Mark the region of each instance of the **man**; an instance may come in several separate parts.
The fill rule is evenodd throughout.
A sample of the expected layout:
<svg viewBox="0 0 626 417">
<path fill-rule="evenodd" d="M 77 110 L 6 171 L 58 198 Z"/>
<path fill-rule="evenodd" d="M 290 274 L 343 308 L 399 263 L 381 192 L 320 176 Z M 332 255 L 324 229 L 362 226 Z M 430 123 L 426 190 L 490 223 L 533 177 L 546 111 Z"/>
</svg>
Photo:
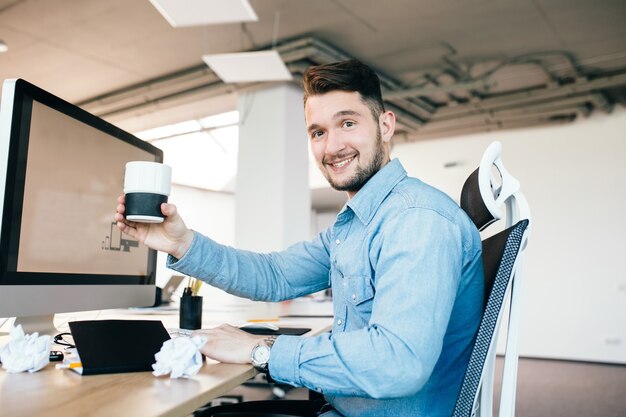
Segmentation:
<svg viewBox="0 0 626 417">
<path fill-rule="evenodd" d="M 450 416 L 464 375 L 483 307 L 483 277 L 480 236 L 466 214 L 448 196 L 408 175 L 398 160 L 390 161 L 389 144 L 395 129 L 395 114 L 384 109 L 378 76 L 368 67 L 355 60 L 308 68 L 303 77 L 306 121 L 310 145 L 322 173 L 335 189 L 346 191 L 349 198 L 333 226 L 309 242 L 297 243 L 281 253 L 257 254 L 226 247 L 187 229 L 172 204 L 161 205 L 166 219 L 162 225 L 137 224 L 124 220 L 123 196 L 115 216 L 120 229 L 153 248 L 169 253 L 168 266 L 236 295 L 264 301 L 279 301 L 309 294 L 332 286 L 334 313 L 333 332 L 313 337 L 278 336 L 275 340 L 266 340 L 227 325 L 205 331 L 209 340 L 201 350 L 208 356 L 222 362 L 251 363 L 266 369 L 275 381 L 319 391 L 335 410 L 326 415 L 367 416 Z M 262 349 L 270 360 L 255 357 Z"/>
</svg>

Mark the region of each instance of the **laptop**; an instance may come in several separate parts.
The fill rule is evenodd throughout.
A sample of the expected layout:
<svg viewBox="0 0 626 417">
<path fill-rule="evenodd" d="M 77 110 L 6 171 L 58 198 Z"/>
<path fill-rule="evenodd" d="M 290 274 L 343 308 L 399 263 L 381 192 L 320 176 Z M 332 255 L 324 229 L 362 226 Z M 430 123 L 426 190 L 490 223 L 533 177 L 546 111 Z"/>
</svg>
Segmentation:
<svg viewBox="0 0 626 417">
<path fill-rule="evenodd" d="M 166 305 L 170 303 L 173 295 L 178 288 L 184 279 L 186 277 L 182 275 L 172 275 L 161 291 L 161 300 L 160 305 Z"/>
</svg>

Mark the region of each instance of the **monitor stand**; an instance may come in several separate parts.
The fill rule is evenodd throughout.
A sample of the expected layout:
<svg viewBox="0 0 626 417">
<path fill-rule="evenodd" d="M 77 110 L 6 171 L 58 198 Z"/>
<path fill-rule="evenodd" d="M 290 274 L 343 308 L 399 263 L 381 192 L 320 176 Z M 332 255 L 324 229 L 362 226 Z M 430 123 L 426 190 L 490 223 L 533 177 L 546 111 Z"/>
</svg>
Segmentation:
<svg viewBox="0 0 626 417">
<path fill-rule="evenodd" d="M 16 317 L 13 325 L 16 326 L 20 323 L 25 334 L 29 334 L 37 332 L 41 335 L 50 335 L 52 337 L 61 332 L 54 326 L 54 314 L 47 314 L 49 315 L 32 316 Z"/>
</svg>

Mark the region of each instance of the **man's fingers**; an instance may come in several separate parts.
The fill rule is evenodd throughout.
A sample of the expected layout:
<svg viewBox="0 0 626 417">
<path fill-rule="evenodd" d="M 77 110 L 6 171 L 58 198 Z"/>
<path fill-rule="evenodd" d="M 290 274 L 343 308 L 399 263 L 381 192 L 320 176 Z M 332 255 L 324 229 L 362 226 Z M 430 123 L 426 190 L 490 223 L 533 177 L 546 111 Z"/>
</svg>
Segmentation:
<svg viewBox="0 0 626 417">
<path fill-rule="evenodd" d="M 128 228 L 127 224 L 122 221 L 118 220 L 117 221 L 117 226 L 122 232 L 126 232 Z"/>
<path fill-rule="evenodd" d="M 114 220 L 117 222 L 117 226 L 121 229 L 126 226 L 134 228 L 136 228 L 136 222 L 127 221 L 124 215 L 120 213 L 116 213 L 114 216 Z"/>
<path fill-rule="evenodd" d="M 117 221 L 117 227 L 124 233 L 136 239 L 137 237 L 137 230 L 132 223 L 132 222 Z"/>
<path fill-rule="evenodd" d="M 167 217 L 171 216 L 175 214 L 176 214 L 176 207 L 175 205 L 166 203 L 162 203 L 161 206 L 161 210 L 163 214 Z"/>
</svg>

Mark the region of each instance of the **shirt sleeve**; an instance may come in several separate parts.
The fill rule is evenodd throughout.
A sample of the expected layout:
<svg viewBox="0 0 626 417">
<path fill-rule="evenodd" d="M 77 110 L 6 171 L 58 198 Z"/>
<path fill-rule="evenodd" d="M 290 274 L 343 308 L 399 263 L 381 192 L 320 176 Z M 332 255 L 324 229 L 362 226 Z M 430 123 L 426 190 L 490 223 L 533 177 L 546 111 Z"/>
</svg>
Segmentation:
<svg viewBox="0 0 626 417">
<path fill-rule="evenodd" d="M 277 339 L 272 349 L 269 365 L 270 374 L 274 380 L 298 386 L 304 386 L 327 395 L 356 396 L 375 398 L 403 397 L 419 391 L 429 378 L 441 353 L 444 338 L 462 273 L 463 242 L 459 228 L 450 220 L 432 210 L 408 209 L 390 221 L 373 236 L 369 253 L 375 275 L 372 314 L 367 327 L 351 331 L 339 332 L 308 338 L 282 336 Z"/>
<path fill-rule="evenodd" d="M 329 286 L 329 257 L 327 248 L 328 232 L 322 233 L 310 242 L 302 242 L 295 244 L 281 252 L 261 253 L 239 250 L 218 243 L 194 231 L 194 238 L 188 251 L 180 260 L 168 255 L 167 267 L 202 280 L 229 293 L 254 300 L 267 301 L 280 301 L 297 297 L 325 289 Z"/>
</svg>

